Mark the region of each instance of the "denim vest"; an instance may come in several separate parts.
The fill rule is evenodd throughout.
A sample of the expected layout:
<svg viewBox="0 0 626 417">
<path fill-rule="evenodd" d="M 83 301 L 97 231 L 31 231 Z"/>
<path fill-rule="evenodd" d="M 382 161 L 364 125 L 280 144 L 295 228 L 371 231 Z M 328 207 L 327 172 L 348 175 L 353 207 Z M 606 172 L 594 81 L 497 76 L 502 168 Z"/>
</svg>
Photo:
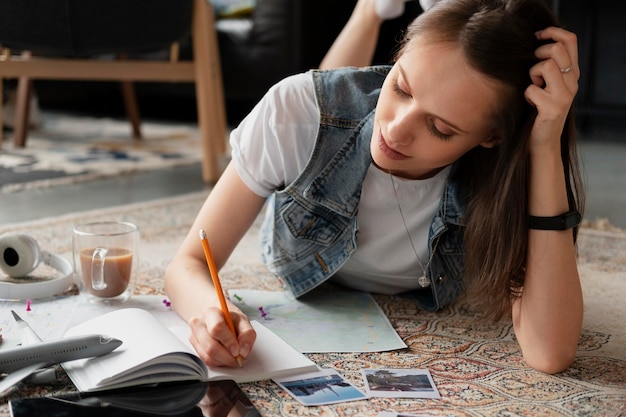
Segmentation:
<svg viewBox="0 0 626 417">
<path fill-rule="evenodd" d="M 296 297 L 303 295 L 331 277 L 357 249 L 356 237 L 358 232 L 357 215 L 363 182 L 372 160 L 370 150 L 375 109 L 382 84 L 389 70 L 388 66 L 360 69 L 350 68 L 328 71 L 313 71 L 312 76 L 320 113 L 319 131 L 311 158 L 303 171 L 295 181 L 269 196 L 266 215 L 261 231 L 262 258 L 268 269 L 284 280 Z M 415 299 L 422 308 L 436 310 L 455 300 L 465 290 L 462 279 L 464 266 L 461 218 L 463 210 L 456 185 L 449 180 L 445 186 L 438 212 L 431 224 L 429 234 L 429 247 L 434 253 L 429 267 L 430 287 L 404 294 Z"/>
</svg>

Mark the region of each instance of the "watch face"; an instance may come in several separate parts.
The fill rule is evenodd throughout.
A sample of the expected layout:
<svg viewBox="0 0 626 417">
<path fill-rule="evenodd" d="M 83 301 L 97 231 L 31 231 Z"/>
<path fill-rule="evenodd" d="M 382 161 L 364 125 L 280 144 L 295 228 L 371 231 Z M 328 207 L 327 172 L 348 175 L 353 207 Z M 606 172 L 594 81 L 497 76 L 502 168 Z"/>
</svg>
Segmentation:
<svg viewBox="0 0 626 417">
<path fill-rule="evenodd" d="M 581 218 L 581 214 L 577 211 L 573 211 L 568 213 L 564 216 L 564 229 L 569 229 L 574 227 L 580 224 Z"/>
</svg>

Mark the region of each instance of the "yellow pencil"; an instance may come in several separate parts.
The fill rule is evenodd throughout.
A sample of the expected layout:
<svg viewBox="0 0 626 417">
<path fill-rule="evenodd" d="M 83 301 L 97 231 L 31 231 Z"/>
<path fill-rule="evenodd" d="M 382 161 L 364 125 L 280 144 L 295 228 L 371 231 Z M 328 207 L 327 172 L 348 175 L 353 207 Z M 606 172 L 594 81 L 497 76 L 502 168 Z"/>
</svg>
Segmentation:
<svg viewBox="0 0 626 417">
<path fill-rule="evenodd" d="M 235 337 L 238 337 L 230 314 L 226 302 L 224 294 L 218 274 L 217 269 L 209 244 L 206 233 L 203 229 L 200 229 L 199 233 L 205 256 L 212 280 L 217 293 L 223 315 L 227 324 Z M 243 358 L 239 354 L 236 358 L 240 367 L 243 367 Z"/>
</svg>

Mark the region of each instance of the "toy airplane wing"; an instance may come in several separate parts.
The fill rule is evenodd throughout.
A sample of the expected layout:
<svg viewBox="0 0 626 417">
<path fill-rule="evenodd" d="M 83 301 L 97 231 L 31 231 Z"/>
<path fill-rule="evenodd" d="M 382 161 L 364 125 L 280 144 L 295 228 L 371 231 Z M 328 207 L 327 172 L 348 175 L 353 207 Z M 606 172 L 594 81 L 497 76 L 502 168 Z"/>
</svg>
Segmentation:
<svg viewBox="0 0 626 417">
<path fill-rule="evenodd" d="M 42 362 L 26 366 L 7 375 L 0 383 L 0 396 L 7 390 L 31 375 L 36 371 L 46 366 L 46 362 Z M 22 319 L 19 315 L 12 310 L 11 312 L 20 329 L 21 341 L 22 346 L 26 346 L 41 343 L 42 339 L 37 335 L 27 322 Z"/>
</svg>

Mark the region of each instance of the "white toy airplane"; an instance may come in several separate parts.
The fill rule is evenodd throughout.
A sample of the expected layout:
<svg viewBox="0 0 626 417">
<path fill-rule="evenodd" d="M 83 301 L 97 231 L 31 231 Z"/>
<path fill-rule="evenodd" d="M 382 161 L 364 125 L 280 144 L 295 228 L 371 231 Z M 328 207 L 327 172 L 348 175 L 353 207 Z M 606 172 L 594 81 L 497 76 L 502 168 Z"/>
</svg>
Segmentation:
<svg viewBox="0 0 626 417">
<path fill-rule="evenodd" d="M 44 342 L 27 323 L 13 311 L 11 311 L 15 320 L 19 326 L 22 344 L 18 347 L 0 350 L 0 372 L 9 373 L 0 383 L 0 395 L 13 386 L 37 371 L 48 367 L 54 364 L 72 360 L 103 355 L 111 352 L 122 344 L 120 340 L 101 335 L 93 335 L 68 338 L 63 338 L 48 342 Z"/>
</svg>

